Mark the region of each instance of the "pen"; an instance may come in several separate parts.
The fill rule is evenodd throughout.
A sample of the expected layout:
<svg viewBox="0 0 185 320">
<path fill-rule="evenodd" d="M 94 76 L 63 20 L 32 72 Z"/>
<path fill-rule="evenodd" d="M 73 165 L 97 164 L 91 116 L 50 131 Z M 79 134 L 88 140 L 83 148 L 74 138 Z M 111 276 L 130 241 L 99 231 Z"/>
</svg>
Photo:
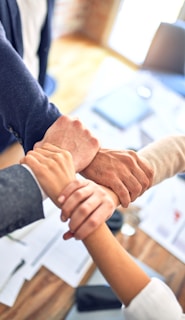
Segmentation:
<svg viewBox="0 0 185 320">
<path fill-rule="evenodd" d="M 2 292 L 10 280 L 19 269 L 24 265 L 26 261 L 23 259 L 21 259 L 21 260 L 15 267 L 8 276 L 7 278 L 0 288 L 0 292 Z"/>
</svg>

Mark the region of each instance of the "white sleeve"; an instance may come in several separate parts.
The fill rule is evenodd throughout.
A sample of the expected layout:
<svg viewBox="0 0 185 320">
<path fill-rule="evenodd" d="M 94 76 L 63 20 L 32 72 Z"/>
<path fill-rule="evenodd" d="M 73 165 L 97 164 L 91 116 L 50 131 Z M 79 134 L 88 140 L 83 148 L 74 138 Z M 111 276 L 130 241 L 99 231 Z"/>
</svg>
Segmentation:
<svg viewBox="0 0 185 320">
<path fill-rule="evenodd" d="M 175 296 L 169 287 L 164 283 L 160 280 L 156 278 L 152 278 L 150 282 L 132 301 L 128 307 L 123 307 L 123 312 L 124 318 L 122 319 L 129 320 L 180 320 L 185 319 L 185 315 L 182 314 L 182 309 Z"/>
</svg>

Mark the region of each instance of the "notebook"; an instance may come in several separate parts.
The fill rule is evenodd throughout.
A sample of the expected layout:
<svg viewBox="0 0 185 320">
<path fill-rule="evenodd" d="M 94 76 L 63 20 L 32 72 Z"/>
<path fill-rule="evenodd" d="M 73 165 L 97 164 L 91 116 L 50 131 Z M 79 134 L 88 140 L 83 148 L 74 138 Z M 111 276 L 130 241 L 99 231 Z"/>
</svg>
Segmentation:
<svg viewBox="0 0 185 320">
<path fill-rule="evenodd" d="M 131 125 L 143 119 L 152 112 L 149 105 L 149 100 L 138 95 L 136 89 L 125 85 L 125 86 L 121 87 L 107 95 L 95 101 L 93 105 L 92 110 L 97 113 L 113 125 L 121 129 L 125 129 Z"/>
</svg>

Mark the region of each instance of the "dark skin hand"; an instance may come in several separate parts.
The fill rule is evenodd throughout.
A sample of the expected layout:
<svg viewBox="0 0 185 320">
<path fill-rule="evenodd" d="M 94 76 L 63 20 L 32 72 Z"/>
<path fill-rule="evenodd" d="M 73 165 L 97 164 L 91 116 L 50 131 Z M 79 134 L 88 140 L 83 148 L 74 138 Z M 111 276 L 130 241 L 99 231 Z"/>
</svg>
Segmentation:
<svg viewBox="0 0 185 320">
<path fill-rule="evenodd" d="M 153 176 L 153 171 L 151 167 L 147 164 L 145 160 L 138 157 L 137 152 L 131 150 L 119 151 L 115 151 L 107 149 L 100 149 L 97 154 L 88 167 L 81 172 L 83 176 L 109 188 L 117 194 L 119 200 L 123 207 L 128 207 L 129 203 L 135 200 L 139 196 L 143 194 L 152 184 Z"/>
</svg>

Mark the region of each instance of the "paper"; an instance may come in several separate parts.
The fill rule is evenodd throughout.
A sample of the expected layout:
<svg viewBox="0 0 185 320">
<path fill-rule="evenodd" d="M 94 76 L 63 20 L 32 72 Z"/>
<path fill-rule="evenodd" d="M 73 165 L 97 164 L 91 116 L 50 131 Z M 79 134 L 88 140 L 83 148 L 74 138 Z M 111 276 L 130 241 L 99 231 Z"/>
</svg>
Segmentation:
<svg viewBox="0 0 185 320">
<path fill-rule="evenodd" d="M 0 272 L 0 302 L 5 304 L 9 306 L 12 306 L 24 282 L 24 273 L 26 265 L 26 262 L 19 264 L 23 261 L 27 248 L 25 246 L 6 237 L 3 237 L 0 242 L 0 253 L 1 257 Z"/>
<path fill-rule="evenodd" d="M 92 260 L 87 250 L 81 241 L 77 241 L 71 238 L 69 241 L 63 241 L 61 237 L 59 237 L 54 244 L 52 248 L 48 252 L 42 260 L 42 264 L 51 271 L 61 278 L 66 282 L 73 287 L 77 287 L 79 283 L 82 279 L 85 274 L 92 263 Z"/>
<path fill-rule="evenodd" d="M 139 227 L 145 232 L 149 235 L 184 263 L 185 263 L 185 215 L 184 198 L 185 182 L 178 177 L 174 177 L 169 179 L 158 185 L 154 195 L 150 202 L 148 206 L 146 206 L 141 210 L 141 214 L 144 216 L 144 220 L 140 223 Z"/>
<path fill-rule="evenodd" d="M 47 218 L 40 221 L 32 225 L 10 235 L 11 239 L 4 237 L 0 240 L 0 247 L 1 261 L 4 261 L 0 265 L 0 302 L 12 307 L 16 299 L 25 280 L 31 280 L 37 271 L 43 266 L 47 267 L 53 273 L 60 277 L 70 285 L 74 287 L 78 285 L 92 263 L 92 260 L 85 247 L 81 241 L 77 241 L 73 239 L 64 242 L 62 235 L 68 230 L 68 223 L 62 223 L 60 219 L 60 214 L 61 210 L 56 207 L 48 198 L 44 203 L 44 211 L 46 212 Z"/>
</svg>

